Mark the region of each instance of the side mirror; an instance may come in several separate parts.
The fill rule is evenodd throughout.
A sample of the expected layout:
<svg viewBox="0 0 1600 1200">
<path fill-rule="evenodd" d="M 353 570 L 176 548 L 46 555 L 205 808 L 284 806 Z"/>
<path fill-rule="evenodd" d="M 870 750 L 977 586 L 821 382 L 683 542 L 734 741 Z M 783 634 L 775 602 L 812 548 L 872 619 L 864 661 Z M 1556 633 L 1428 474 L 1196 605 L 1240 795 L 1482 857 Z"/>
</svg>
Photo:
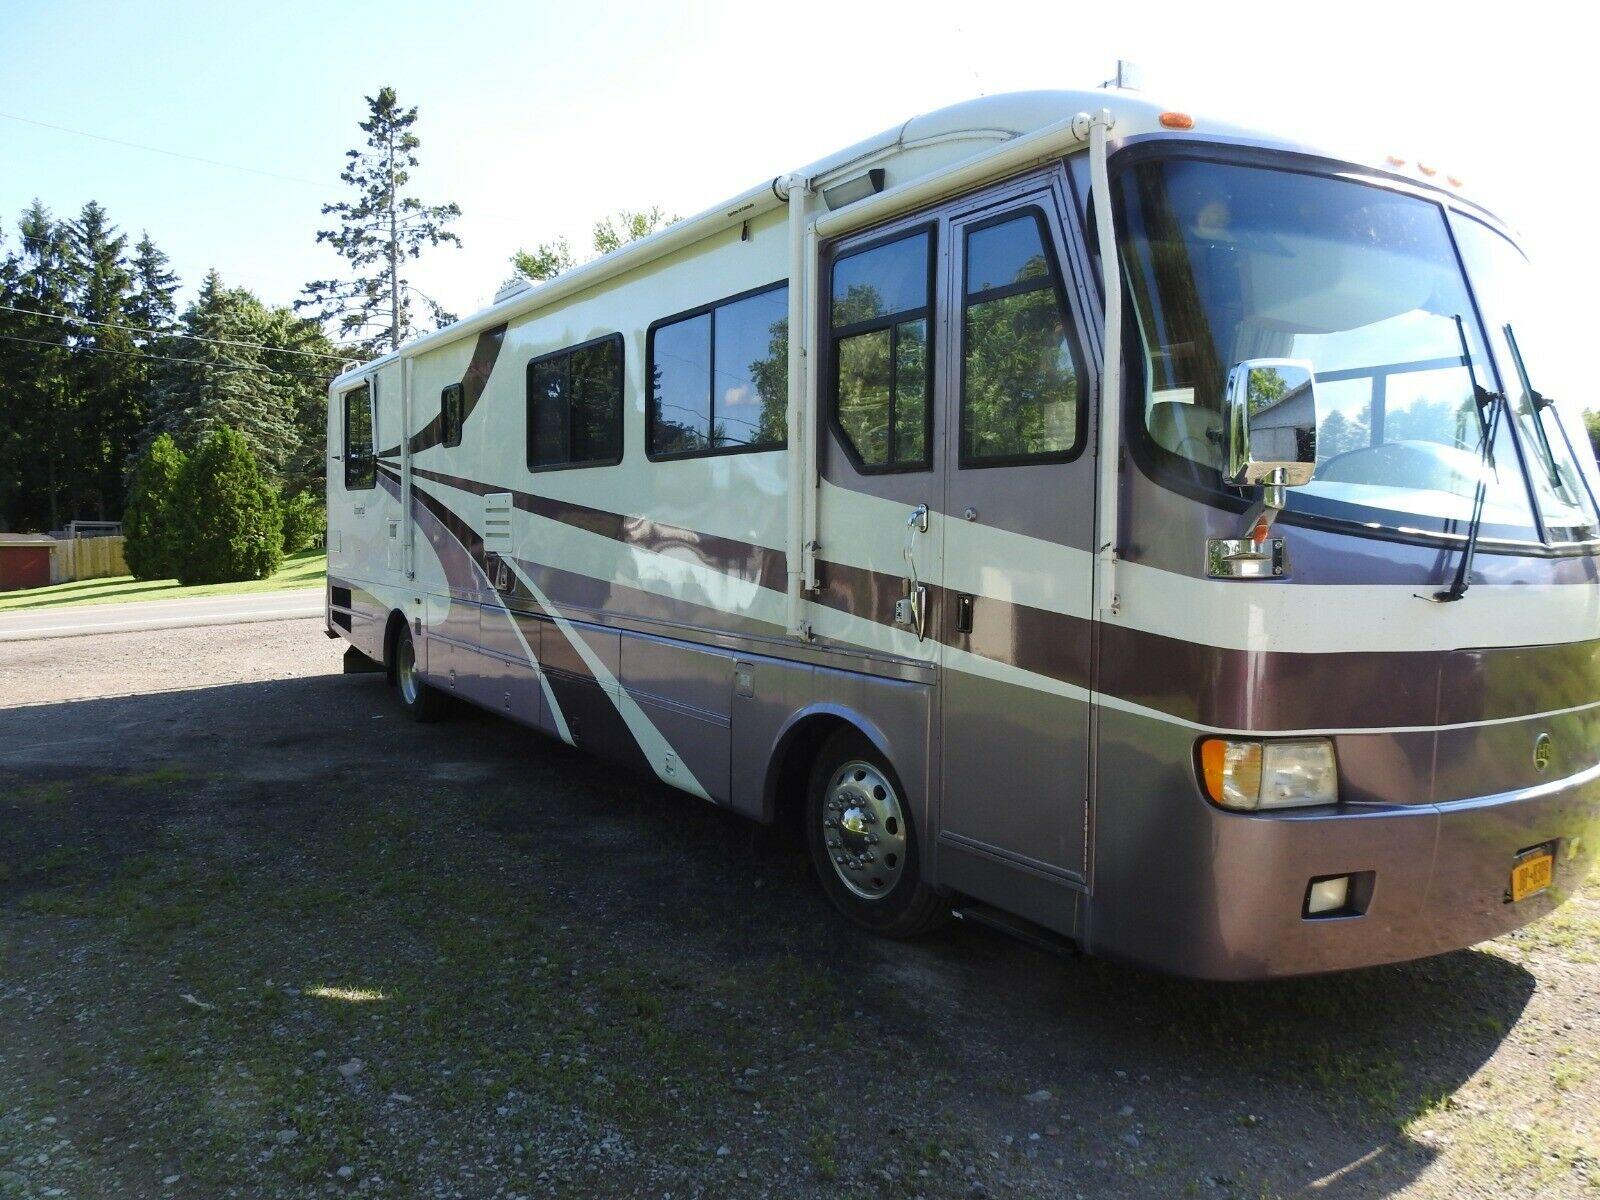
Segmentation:
<svg viewBox="0 0 1600 1200">
<path fill-rule="evenodd" d="M 1282 508 L 1286 502 L 1284 488 L 1309 484 L 1315 472 L 1318 413 L 1314 371 L 1308 361 L 1285 359 L 1253 359 L 1238 363 L 1229 373 L 1225 402 L 1224 424 L 1227 450 L 1224 482 L 1239 487 L 1261 484 L 1267 488 L 1263 499 L 1270 508 Z"/>
</svg>

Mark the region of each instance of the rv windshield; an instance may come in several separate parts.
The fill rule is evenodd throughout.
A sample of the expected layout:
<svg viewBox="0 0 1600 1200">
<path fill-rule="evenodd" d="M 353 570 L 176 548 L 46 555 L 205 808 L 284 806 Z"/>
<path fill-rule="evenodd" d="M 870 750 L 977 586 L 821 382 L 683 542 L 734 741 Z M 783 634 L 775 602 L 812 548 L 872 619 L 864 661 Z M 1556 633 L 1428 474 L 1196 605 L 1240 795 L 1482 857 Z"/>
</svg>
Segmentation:
<svg viewBox="0 0 1600 1200">
<path fill-rule="evenodd" d="M 1137 164 L 1118 178 L 1119 227 L 1144 362 L 1143 423 L 1157 464 L 1211 490 L 1222 487 L 1222 403 L 1229 369 L 1246 358 L 1308 359 L 1316 374 L 1319 410 L 1316 472 L 1311 484 L 1290 490 L 1290 510 L 1373 525 L 1461 535 L 1470 521 L 1479 478 L 1486 478 L 1483 535 L 1532 541 L 1537 535 L 1516 449 L 1503 421 L 1487 467 L 1481 444 L 1489 412 L 1473 383 L 1490 393 L 1497 387 L 1442 207 L 1424 200 L 1335 177 L 1176 158 Z M 1462 329 L 1471 348 L 1471 367 L 1462 362 Z"/>
<path fill-rule="evenodd" d="M 1539 508 L 1552 539 L 1576 541 L 1593 539 L 1600 531 L 1596 524 L 1594 465 L 1592 456 L 1585 462 L 1589 444 L 1579 413 L 1578 396 L 1568 391 L 1568 381 L 1551 378 L 1563 361 L 1543 296 L 1526 257 L 1502 235 L 1475 219 L 1457 215 L 1452 219 L 1458 245 L 1482 307 L 1497 356 Z"/>
</svg>

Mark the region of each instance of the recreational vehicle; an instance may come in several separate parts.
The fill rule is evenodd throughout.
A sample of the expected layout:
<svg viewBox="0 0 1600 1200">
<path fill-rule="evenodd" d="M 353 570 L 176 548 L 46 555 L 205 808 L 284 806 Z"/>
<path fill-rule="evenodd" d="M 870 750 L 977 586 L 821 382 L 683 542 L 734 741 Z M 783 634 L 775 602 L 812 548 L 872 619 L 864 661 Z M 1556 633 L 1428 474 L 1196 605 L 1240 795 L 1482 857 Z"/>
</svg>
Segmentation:
<svg viewBox="0 0 1600 1200">
<path fill-rule="evenodd" d="M 405 711 L 425 721 L 456 700 L 652 774 L 667 784 L 803 839 L 827 896 L 853 921 L 891 937 L 921 932 L 953 914 L 1183 975 L 1234 980 L 1326 971 L 1436 954 L 1496 936 L 1550 911 L 1583 882 L 1600 844 L 1600 480 L 1571 396 L 1554 385 L 1537 281 L 1511 232 L 1443 173 L 1398 159 L 1364 162 L 1113 89 L 990 96 L 918 117 L 534 287 L 507 288 L 491 307 L 339 376 L 330 389 L 328 633 L 386 668 Z"/>
</svg>

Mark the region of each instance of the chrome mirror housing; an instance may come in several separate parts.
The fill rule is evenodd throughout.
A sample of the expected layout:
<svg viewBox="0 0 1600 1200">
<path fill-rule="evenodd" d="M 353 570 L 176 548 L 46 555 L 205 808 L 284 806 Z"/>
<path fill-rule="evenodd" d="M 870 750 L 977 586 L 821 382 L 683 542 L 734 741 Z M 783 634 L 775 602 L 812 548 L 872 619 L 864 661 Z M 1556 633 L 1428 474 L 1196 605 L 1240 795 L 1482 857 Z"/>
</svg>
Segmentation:
<svg viewBox="0 0 1600 1200">
<path fill-rule="evenodd" d="M 1227 459 L 1224 477 L 1226 483 L 1240 487 L 1264 485 L 1263 501 L 1268 508 L 1284 508 L 1286 487 L 1308 485 L 1315 473 L 1318 412 L 1313 365 L 1303 360 L 1262 358 L 1243 361 L 1232 368 L 1227 380 L 1224 419 Z"/>
</svg>

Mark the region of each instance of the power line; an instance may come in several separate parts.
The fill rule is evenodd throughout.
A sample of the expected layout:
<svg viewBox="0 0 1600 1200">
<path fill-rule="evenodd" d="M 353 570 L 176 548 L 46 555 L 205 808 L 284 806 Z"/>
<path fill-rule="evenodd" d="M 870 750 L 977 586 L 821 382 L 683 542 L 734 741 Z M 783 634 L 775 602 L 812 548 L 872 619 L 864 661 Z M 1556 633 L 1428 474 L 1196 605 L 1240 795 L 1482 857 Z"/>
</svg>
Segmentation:
<svg viewBox="0 0 1600 1200">
<path fill-rule="evenodd" d="M 55 320 L 71 325 L 89 325 L 141 334 L 174 337 L 208 343 L 338 361 L 349 361 L 348 356 L 277 347 L 264 344 L 228 339 L 215 338 L 173 331 L 160 331 L 84 318 L 69 314 L 57 314 L 0 303 L 0 310 Z"/>
<path fill-rule="evenodd" d="M 258 168 L 176 151 L 49 123 L 12 114 L 0 112 L 0 118 L 102 142 L 164 155 L 170 157 L 253 174 L 312 187 L 323 188 L 324 184 L 299 177 L 287 175 Z"/>
<path fill-rule="evenodd" d="M 301 374 L 280 368 L 240 366 L 172 356 L 157 355 L 101 347 L 79 346 L 70 346 L 63 343 L 0 334 L 0 340 L 64 350 L 70 354 L 82 352 L 119 355 L 153 361 L 193 365 L 209 369 L 230 372 L 285 375 L 308 381 L 326 380 L 334 376 L 328 375 Z"/>
</svg>

